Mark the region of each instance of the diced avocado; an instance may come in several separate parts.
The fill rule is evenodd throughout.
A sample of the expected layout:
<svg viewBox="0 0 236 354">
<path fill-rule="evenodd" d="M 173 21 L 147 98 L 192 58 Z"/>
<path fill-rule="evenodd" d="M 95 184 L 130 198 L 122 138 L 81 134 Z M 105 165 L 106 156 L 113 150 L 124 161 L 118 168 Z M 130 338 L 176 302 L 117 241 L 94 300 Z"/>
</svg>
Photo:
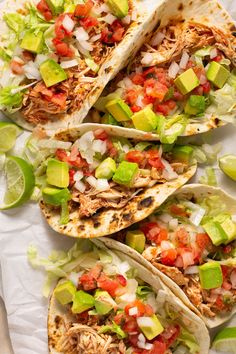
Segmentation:
<svg viewBox="0 0 236 354">
<path fill-rule="evenodd" d="M 97 168 L 95 172 L 95 177 L 101 179 L 111 179 L 114 174 L 116 170 L 116 163 L 112 158 L 108 157 L 103 161 L 101 163 Z"/>
<path fill-rule="evenodd" d="M 191 115 L 196 115 L 204 112 L 206 107 L 205 100 L 204 96 L 195 95 L 191 95 L 186 104 L 184 110 L 186 114 Z"/>
<path fill-rule="evenodd" d="M 207 79 L 213 83 L 216 87 L 221 88 L 223 87 L 228 78 L 230 74 L 230 72 L 222 65 L 217 62 L 213 61 L 210 64 L 208 69 L 206 73 Z"/>
<path fill-rule="evenodd" d="M 103 96 L 99 97 L 95 104 L 94 103 L 94 108 L 105 113 L 107 113 L 106 106 L 109 102 L 115 99 L 120 99 L 120 95 L 116 92 L 114 92 L 107 95 L 108 96 Z"/>
<path fill-rule="evenodd" d="M 75 293 L 75 295 L 73 301 L 72 309 L 72 313 L 81 313 L 93 307 L 94 305 L 94 297 L 91 295 L 87 293 L 82 290 L 80 290 Z"/>
<path fill-rule="evenodd" d="M 142 253 L 144 250 L 146 238 L 143 232 L 139 230 L 135 230 L 133 231 L 129 231 L 126 233 L 126 237 L 125 242 L 128 246 L 136 250 L 137 252 Z"/>
<path fill-rule="evenodd" d="M 68 189 L 67 188 L 63 189 L 52 188 L 50 187 L 45 187 L 42 191 L 42 196 L 45 203 L 46 204 L 52 205 L 55 206 L 59 206 L 64 202 L 68 201 L 71 199 L 71 195 Z"/>
<path fill-rule="evenodd" d="M 200 282 L 203 289 L 211 289 L 221 287 L 221 286 L 223 282 L 223 277 L 221 267 L 219 263 L 215 262 L 208 262 L 198 267 L 199 270 Z"/>
<path fill-rule="evenodd" d="M 107 314 L 115 308 L 117 307 L 117 304 L 109 294 L 107 291 L 96 290 L 96 292 L 94 298 L 95 300 L 94 305 L 96 310 L 99 315 L 105 315 Z"/>
<path fill-rule="evenodd" d="M 69 183 L 69 167 L 67 163 L 58 160 L 53 158 L 52 158 L 48 160 L 48 162 L 46 171 L 46 175 L 47 183 L 49 184 L 60 188 L 64 188 L 68 187 Z"/>
<path fill-rule="evenodd" d="M 125 185 L 128 186 L 132 186 L 133 183 L 136 176 L 138 172 L 138 164 L 125 161 L 122 161 L 119 165 L 114 175 L 113 176 L 113 181 L 119 184 Z"/>
<path fill-rule="evenodd" d="M 193 148 L 189 146 L 175 146 L 172 151 L 172 155 L 173 159 L 180 161 L 184 163 L 189 163 L 192 157 L 193 153 Z"/>
<path fill-rule="evenodd" d="M 145 336 L 148 340 L 151 340 L 164 331 L 164 329 L 162 325 L 156 315 L 152 315 L 151 317 L 142 317 L 137 319 L 137 322 L 139 327 Z M 145 322 L 147 323 L 142 323 Z"/>
<path fill-rule="evenodd" d="M 76 6 L 76 4 L 70 0 L 65 0 L 64 3 L 64 13 L 74 13 Z"/>
<path fill-rule="evenodd" d="M 193 70 L 193 69 L 190 68 L 178 76 L 174 81 L 175 84 L 182 94 L 184 95 L 190 92 L 200 84 L 198 78 Z"/>
<path fill-rule="evenodd" d="M 106 0 L 106 3 L 109 7 L 113 15 L 119 18 L 122 18 L 128 15 L 129 7 L 128 0 Z"/>
<path fill-rule="evenodd" d="M 117 121 L 111 114 L 107 113 L 101 118 L 101 123 L 104 124 L 114 125 L 118 126 L 120 124 Z"/>
<path fill-rule="evenodd" d="M 59 14 L 63 12 L 64 8 L 64 0 L 46 0 L 46 2 L 49 7 L 51 11 L 54 16 Z"/>
<path fill-rule="evenodd" d="M 126 121 L 130 120 L 133 113 L 132 112 L 129 106 L 121 99 L 113 99 L 107 103 L 105 107 L 110 114 L 119 122 Z"/>
<path fill-rule="evenodd" d="M 228 238 L 227 235 L 221 226 L 219 222 L 210 220 L 206 223 L 202 225 L 204 229 L 210 238 L 212 242 L 215 246 L 218 246 L 223 243 L 227 242 Z"/>
<path fill-rule="evenodd" d="M 54 291 L 54 294 L 58 302 L 59 302 L 63 305 L 65 305 L 71 302 L 72 302 L 76 292 L 76 288 L 74 284 L 70 281 L 68 281 L 70 280 L 66 281 L 57 285 Z"/>
<path fill-rule="evenodd" d="M 40 73 L 44 82 L 47 87 L 50 87 L 54 85 L 67 79 L 67 75 L 65 71 L 63 69 L 57 62 L 52 59 L 48 59 L 41 64 L 39 68 Z"/>
<path fill-rule="evenodd" d="M 36 32 L 29 30 L 31 31 L 27 31 L 24 36 L 20 45 L 21 48 L 31 52 L 36 53 L 38 54 L 42 52 L 43 48 L 44 40 L 44 36 L 43 32 L 39 31 L 40 32 Z"/>
<path fill-rule="evenodd" d="M 226 234 L 227 236 L 227 241 L 224 243 L 227 244 L 233 241 L 236 237 L 236 225 L 232 220 L 231 216 L 228 214 L 221 214 L 214 218 L 214 221 L 219 222 L 222 228 Z"/>
<path fill-rule="evenodd" d="M 158 118 L 157 116 L 149 106 L 146 107 L 138 112 L 134 113 L 131 118 L 136 129 L 148 132 L 150 132 L 156 129 L 157 127 L 158 121 L 157 123 Z"/>
</svg>

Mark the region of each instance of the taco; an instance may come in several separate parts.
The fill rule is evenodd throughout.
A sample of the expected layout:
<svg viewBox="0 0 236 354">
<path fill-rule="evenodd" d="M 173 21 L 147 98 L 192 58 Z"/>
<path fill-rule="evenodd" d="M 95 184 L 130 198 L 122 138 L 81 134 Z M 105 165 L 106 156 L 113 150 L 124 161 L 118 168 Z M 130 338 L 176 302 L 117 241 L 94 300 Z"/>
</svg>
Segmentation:
<svg viewBox="0 0 236 354">
<path fill-rule="evenodd" d="M 74 262 L 74 266 L 69 268 L 73 271 L 60 280 L 54 290 L 50 301 L 48 315 L 48 340 L 50 353 L 82 353 L 92 354 L 97 353 L 109 354 L 122 353 L 133 353 L 157 354 L 177 353 L 207 354 L 209 347 L 209 336 L 203 321 L 186 307 L 179 299 L 174 296 L 158 277 L 153 275 L 144 267 L 120 252 L 115 252 L 111 249 L 92 248 L 86 253 L 82 251 Z"/>
<path fill-rule="evenodd" d="M 159 143 L 143 142 L 122 137 L 116 134 L 116 128 L 111 128 L 110 135 L 101 129 L 87 131 L 82 124 L 81 127 L 70 129 L 56 135 L 57 140 L 53 139 L 42 139 L 34 143 L 40 150 L 39 155 L 44 150 L 43 160 L 36 169 L 36 175 L 41 175 L 41 180 L 45 175 L 47 185 L 42 190 L 43 199 L 39 204 L 47 221 L 52 228 L 60 233 L 75 237 L 89 238 L 103 236 L 120 230 L 134 223 L 143 219 L 161 205 L 166 198 L 190 179 L 196 171 L 196 164 L 192 158 L 193 148 L 188 146 L 159 145 Z"/>
<path fill-rule="evenodd" d="M 180 135 L 192 135 L 208 131 L 226 123 L 235 121 L 236 108 L 235 104 L 236 94 L 236 48 L 235 27 L 231 18 L 216 1 L 187 1 L 183 2 L 170 0 L 163 3 L 159 8 L 159 29 L 155 30 L 139 51 L 135 58 L 129 64 L 126 69 L 119 73 L 115 79 L 109 83 L 105 90 L 94 106 L 96 110 L 88 115 L 86 121 L 114 125 L 121 131 L 127 130 L 133 135 L 137 130 L 142 131 L 143 139 L 147 139 L 147 132 L 150 140 L 159 139 L 164 143 L 171 143 Z"/>
<path fill-rule="evenodd" d="M 4 113 L 25 128 L 30 130 L 37 125 L 42 125 L 48 130 L 53 130 L 80 123 L 98 97 L 108 81 L 123 67 L 130 53 L 134 53 L 150 30 L 154 27 L 156 20 L 156 12 L 158 2 L 147 0 L 142 2 L 142 8 L 138 0 L 61 0 L 57 1 L 53 0 L 27 1 L 6 0 L 0 5 L 1 14 L 0 25 L 1 29 L 0 42 L 1 73 L 0 88 L 0 107 Z"/>
<path fill-rule="evenodd" d="M 236 245 L 236 225 L 235 221 L 236 207 L 236 201 L 220 189 L 202 185 L 194 184 L 185 186 L 178 191 L 152 215 L 132 228 L 116 234 L 113 238 L 130 246 L 133 250 L 124 245 L 122 246 L 116 241 L 105 239 L 106 244 L 118 248 L 132 256 L 141 263 L 145 264 L 167 284 L 182 301 L 197 313 L 202 316 L 209 327 L 214 327 L 228 320 L 236 312 L 236 263 L 235 259 Z"/>
</svg>

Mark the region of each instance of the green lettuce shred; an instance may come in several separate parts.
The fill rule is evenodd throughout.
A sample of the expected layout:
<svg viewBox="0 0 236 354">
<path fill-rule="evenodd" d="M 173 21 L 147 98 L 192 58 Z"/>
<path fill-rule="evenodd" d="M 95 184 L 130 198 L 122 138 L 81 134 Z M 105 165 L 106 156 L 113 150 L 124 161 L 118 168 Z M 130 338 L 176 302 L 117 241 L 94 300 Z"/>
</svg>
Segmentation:
<svg viewBox="0 0 236 354">
<path fill-rule="evenodd" d="M 113 321 L 112 320 L 112 325 L 105 325 L 100 328 L 98 332 L 99 333 L 101 334 L 105 333 L 110 332 L 116 333 L 116 334 L 119 339 L 123 339 L 127 337 L 127 334 L 123 331 L 119 325 L 118 325 Z"/>
<path fill-rule="evenodd" d="M 206 167 L 205 172 L 205 176 L 201 176 L 199 179 L 199 181 L 200 183 L 212 186 L 217 186 L 217 180 L 214 168 L 212 167 Z"/>
<path fill-rule="evenodd" d="M 177 339 L 178 342 L 181 343 L 182 343 L 189 348 L 189 353 L 193 354 L 199 352 L 200 349 L 199 346 L 196 341 L 195 337 L 185 329 L 182 326 L 181 331 L 181 332 Z"/>
<path fill-rule="evenodd" d="M 185 130 L 187 123 L 187 119 L 185 115 L 181 114 L 171 118 L 172 119 L 168 119 L 161 115 L 158 115 L 158 121 L 157 132 L 159 135 L 161 143 L 168 144 L 173 144 L 176 140 L 178 136 L 182 134 Z"/>
<path fill-rule="evenodd" d="M 22 104 L 23 97 L 23 93 L 22 91 L 12 94 L 12 89 L 16 89 L 18 87 L 6 87 L 0 90 L 0 106 L 2 106 L 6 107 L 9 111 L 13 109 L 20 108 Z"/>
<path fill-rule="evenodd" d="M 18 36 L 21 34 L 25 27 L 25 22 L 23 16 L 17 13 L 6 13 L 3 17 L 4 20 L 10 29 L 14 31 Z"/>
</svg>

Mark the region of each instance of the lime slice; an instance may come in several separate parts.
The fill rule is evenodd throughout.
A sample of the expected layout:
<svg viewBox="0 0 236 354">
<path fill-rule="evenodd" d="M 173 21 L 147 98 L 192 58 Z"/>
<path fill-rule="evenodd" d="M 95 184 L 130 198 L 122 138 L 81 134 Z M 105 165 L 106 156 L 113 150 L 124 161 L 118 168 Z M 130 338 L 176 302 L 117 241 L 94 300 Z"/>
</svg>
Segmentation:
<svg viewBox="0 0 236 354">
<path fill-rule="evenodd" d="M 6 152 L 13 148 L 17 137 L 22 131 L 18 126 L 12 123 L 4 122 L 0 122 L 0 152 Z"/>
<path fill-rule="evenodd" d="M 229 177 L 235 181 L 236 181 L 236 155 L 228 154 L 229 155 L 225 155 L 219 159 L 219 166 L 222 171 Z"/>
<path fill-rule="evenodd" d="M 222 331 L 218 332 L 213 341 L 212 348 L 218 351 L 234 354 L 236 354 L 236 327 L 233 327 L 229 328 L 224 328 Z"/>
<path fill-rule="evenodd" d="M 6 159 L 5 168 L 7 184 L 7 190 L 4 197 L 4 204 L 0 206 L 1 210 L 9 209 L 20 206 L 22 204 L 27 201 L 30 197 L 34 188 L 35 183 L 35 179 L 32 167 L 24 160 L 18 157 L 10 156 Z"/>
</svg>

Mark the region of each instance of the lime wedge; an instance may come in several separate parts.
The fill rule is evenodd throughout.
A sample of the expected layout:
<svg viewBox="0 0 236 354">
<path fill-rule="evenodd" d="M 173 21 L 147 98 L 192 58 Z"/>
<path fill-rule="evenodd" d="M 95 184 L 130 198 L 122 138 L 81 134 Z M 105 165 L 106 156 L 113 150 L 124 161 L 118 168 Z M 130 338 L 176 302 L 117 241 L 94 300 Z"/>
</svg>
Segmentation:
<svg viewBox="0 0 236 354">
<path fill-rule="evenodd" d="M 236 181 L 236 155 L 228 154 L 229 155 L 225 155 L 219 159 L 219 166 L 222 171 L 229 177 L 235 181 Z"/>
<path fill-rule="evenodd" d="M 17 137 L 22 131 L 18 126 L 12 123 L 4 122 L 0 122 L 0 152 L 6 152 L 13 148 Z"/>
<path fill-rule="evenodd" d="M 234 354 L 236 354 L 236 327 L 232 327 L 230 328 L 224 328 L 222 331 L 218 332 L 214 339 L 212 344 L 212 348 L 218 351 Z"/>
<path fill-rule="evenodd" d="M 0 210 L 10 209 L 19 206 L 25 202 L 29 199 L 33 191 L 35 183 L 35 179 L 32 167 L 24 160 L 18 157 L 8 156 L 5 165 L 5 169 L 7 184 L 7 190 L 4 197 L 4 201 L 3 205 L 0 205 Z"/>
</svg>

